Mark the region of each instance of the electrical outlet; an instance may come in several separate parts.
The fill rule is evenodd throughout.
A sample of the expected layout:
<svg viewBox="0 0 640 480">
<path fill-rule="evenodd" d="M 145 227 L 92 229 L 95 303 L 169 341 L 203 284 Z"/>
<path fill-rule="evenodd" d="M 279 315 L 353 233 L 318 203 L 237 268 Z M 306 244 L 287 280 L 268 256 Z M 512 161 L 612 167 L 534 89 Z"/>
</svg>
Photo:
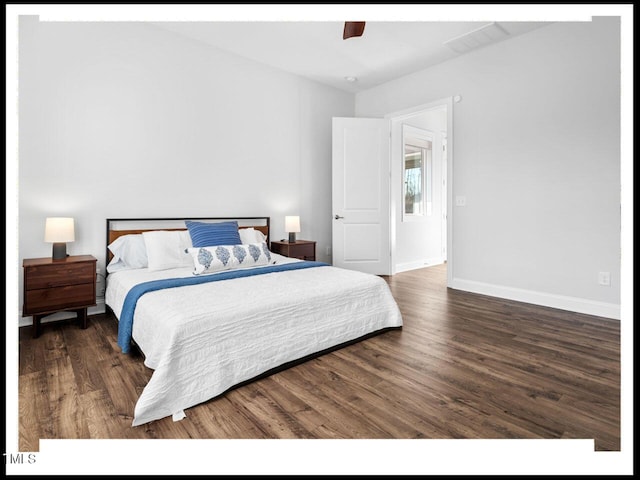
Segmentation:
<svg viewBox="0 0 640 480">
<path fill-rule="evenodd" d="M 331 254 L 331 247 L 329 246 L 327 246 L 325 251 L 327 256 L 330 256 Z"/>
<path fill-rule="evenodd" d="M 466 197 L 464 196 L 456 196 L 455 199 L 455 205 L 459 207 L 463 207 L 466 206 Z"/>
<path fill-rule="evenodd" d="M 604 286 L 610 286 L 611 282 L 611 279 L 610 272 L 599 272 L 598 275 L 598 284 Z"/>
<path fill-rule="evenodd" d="M 103 273 L 101 268 L 97 268 L 96 271 L 97 276 L 96 277 L 96 283 L 101 283 L 103 280 Z"/>
</svg>

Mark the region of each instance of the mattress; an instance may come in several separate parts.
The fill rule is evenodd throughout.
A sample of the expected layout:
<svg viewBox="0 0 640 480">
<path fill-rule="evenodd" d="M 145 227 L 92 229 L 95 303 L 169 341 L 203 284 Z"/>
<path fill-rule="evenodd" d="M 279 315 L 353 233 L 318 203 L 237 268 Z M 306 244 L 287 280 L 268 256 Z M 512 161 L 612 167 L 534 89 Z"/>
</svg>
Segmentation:
<svg viewBox="0 0 640 480">
<path fill-rule="evenodd" d="M 269 273 L 149 292 L 138 299 L 133 318 L 132 337 L 143 353 L 145 366 L 155 370 L 135 405 L 133 426 L 170 416 L 182 418 L 186 409 L 220 395 L 233 386 L 287 363 L 384 329 L 402 326 L 402 317 L 385 281 L 377 276 L 330 266 L 323 265 L 304 269 Z M 141 269 L 116 272 L 108 276 L 105 302 L 119 319 L 127 292 L 137 284 L 154 280 L 193 276 L 191 267 L 157 271 Z M 273 254 L 277 264 L 299 261 Z"/>
</svg>

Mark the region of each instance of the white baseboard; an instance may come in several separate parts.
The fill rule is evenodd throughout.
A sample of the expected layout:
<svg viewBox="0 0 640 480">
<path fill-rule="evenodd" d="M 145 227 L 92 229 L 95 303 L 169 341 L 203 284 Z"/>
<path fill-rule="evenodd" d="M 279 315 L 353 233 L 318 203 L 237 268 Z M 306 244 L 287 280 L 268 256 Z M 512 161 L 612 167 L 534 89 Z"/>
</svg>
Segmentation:
<svg viewBox="0 0 640 480">
<path fill-rule="evenodd" d="M 53 314 L 42 319 L 41 323 L 43 324 L 54 321 L 59 320 L 66 319 L 75 318 L 75 313 L 71 312 L 58 312 L 60 313 Z M 105 303 L 104 298 L 98 298 L 96 306 L 88 308 L 88 315 L 92 315 L 105 313 Z M 19 321 L 19 327 L 29 326 L 33 324 L 33 319 L 31 316 L 25 317 L 20 316 Z"/>
<path fill-rule="evenodd" d="M 489 284 L 482 282 L 454 278 L 449 286 L 454 289 L 528 303 L 581 313 L 620 320 L 621 316 L 621 308 L 619 304 L 614 304 L 589 300 L 580 298 L 552 294 L 504 286 Z"/>
<path fill-rule="evenodd" d="M 399 273 L 408 271 L 427 267 L 437 265 L 444 263 L 444 259 L 441 257 L 434 257 L 418 261 L 396 264 L 395 268 L 395 272 Z"/>
</svg>

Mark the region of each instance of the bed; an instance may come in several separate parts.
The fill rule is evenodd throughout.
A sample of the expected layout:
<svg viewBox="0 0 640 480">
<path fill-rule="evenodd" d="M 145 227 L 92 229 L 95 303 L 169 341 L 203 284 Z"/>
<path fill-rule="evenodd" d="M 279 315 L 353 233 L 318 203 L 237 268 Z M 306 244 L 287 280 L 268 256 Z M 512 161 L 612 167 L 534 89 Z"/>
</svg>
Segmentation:
<svg viewBox="0 0 640 480">
<path fill-rule="evenodd" d="M 118 343 L 125 355 L 133 345 L 142 352 L 145 366 L 155 370 L 136 403 L 132 425 L 136 426 L 170 416 L 176 421 L 185 417 L 185 410 L 222 394 L 233 387 L 277 369 L 390 329 L 402 328 L 402 317 L 385 281 L 377 276 L 339 268 L 320 262 L 311 262 L 284 257 L 268 250 L 270 221 L 268 217 L 250 218 L 144 219 L 107 219 L 107 272 L 105 302 L 118 321 Z M 226 245 L 227 238 L 209 239 L 199 237 L 194 225 L 209 231 L 235 222 L 240 244 Z M 230 261 L 236 257 L 244 260 L 243 265 L 214 266 L 219 258 Z M 158 264 L 157 245 L 176 257 Z M 118 265 L 128 255 L 134 267 Z M 135 263 L 143 250 L 149 258 Z M 128 242 L 127 250 L 113 247 Z M 223 242 L 210 246 L 203 246 L 203 242 Z"/>
</svg>

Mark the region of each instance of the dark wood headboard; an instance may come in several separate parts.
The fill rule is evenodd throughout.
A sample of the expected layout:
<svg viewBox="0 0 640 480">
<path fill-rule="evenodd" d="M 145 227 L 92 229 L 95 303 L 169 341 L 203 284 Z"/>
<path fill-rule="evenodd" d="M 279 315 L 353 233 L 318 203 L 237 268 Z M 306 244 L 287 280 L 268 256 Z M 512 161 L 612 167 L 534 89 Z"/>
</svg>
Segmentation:
<svg viewBox="0 0 640 480">
<path fill-rule="evenodd" d="M 120 236 L 131 234 L 140 234 L 146 231 L 163 230 L 186 230 L 185 220 L 189 220 L 213 223 L 225 221 L 237 221 L 240 229 L 245 228 L 253 228 L 262 232 L 267 238 L 267 245 L 269 245 L 269 239 L 270 217 L 189 217 L 185 218 L 112 218 L 106 220 L 106 261 L 105 265 L 108 265 L 113 256 L 107 247 Z"/>
</svg>

